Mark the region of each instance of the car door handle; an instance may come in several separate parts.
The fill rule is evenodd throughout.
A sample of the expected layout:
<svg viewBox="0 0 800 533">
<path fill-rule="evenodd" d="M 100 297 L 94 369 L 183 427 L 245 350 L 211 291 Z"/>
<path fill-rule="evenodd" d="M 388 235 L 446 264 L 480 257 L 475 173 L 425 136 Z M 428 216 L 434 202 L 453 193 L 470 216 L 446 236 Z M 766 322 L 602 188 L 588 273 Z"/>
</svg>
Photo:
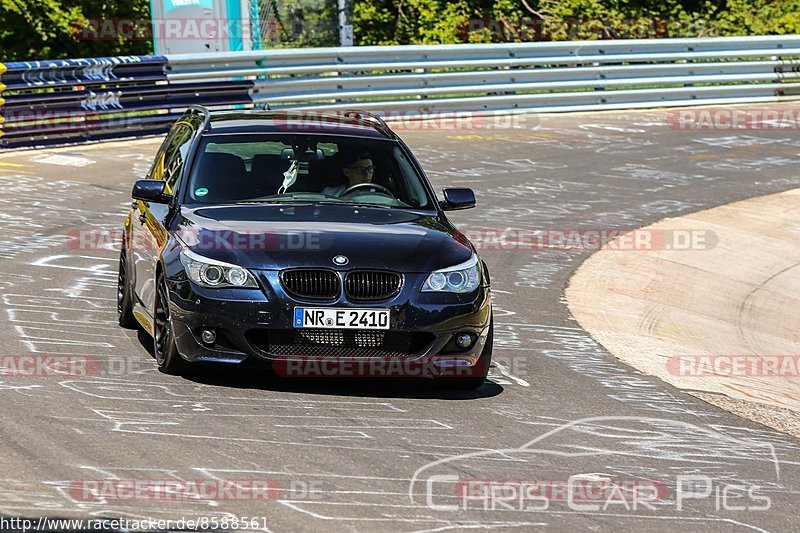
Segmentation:
<svg viewBox="0 0 800 533">
<path fill-rule="evenodd" d="M 142 225 L 144 225 L 147 221 L 147 219 L 145 215 L 143 214 L 139 216 L 139 220 Z"/>
</svg>

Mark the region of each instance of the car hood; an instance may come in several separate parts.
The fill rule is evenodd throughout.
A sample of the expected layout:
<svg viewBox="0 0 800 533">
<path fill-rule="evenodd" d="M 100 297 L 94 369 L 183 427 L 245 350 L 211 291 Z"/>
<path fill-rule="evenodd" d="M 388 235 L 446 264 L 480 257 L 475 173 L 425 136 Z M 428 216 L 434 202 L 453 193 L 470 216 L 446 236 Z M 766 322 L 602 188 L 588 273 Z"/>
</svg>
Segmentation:
<svg viewBox="0 0 800 533">
<path fill-rule="evenodd" d="M 398 209 L 326 205 L 259 204 L 249 205 L 182 208 L 174 231 L 182 242 L 199 255 L 253 269 L 271 270 L 298 267 L 322 267 L 338 269 L 387 269 L 409 273 L 422 273 L 455 265 L 468 260 L 475 249 L 462 233 L 456 230 L 442 217 L 433 213 L 423 213 Z M 345 256 L 347 265 L 335 265 L 334 256 Z"/>
</svg>

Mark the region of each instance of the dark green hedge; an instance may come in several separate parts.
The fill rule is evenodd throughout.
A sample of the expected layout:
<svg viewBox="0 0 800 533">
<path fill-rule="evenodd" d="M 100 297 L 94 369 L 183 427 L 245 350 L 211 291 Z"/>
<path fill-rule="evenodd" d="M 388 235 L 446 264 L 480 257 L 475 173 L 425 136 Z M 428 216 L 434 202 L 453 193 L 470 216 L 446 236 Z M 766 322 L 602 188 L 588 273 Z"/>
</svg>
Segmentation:
<svg viewBox="0 0 800 533">
<path fill-rule="evenodd" d="M 800 0 L 355 0 L 353 10 L 356 45 L 368 45 L 622 38 L 678 37 L 800 33 Z M 152 43 L 147 40 L 84 40 L 80 38 L 80 29 L 87 19 L 149 19 L 149 0 L 0 0 L 0 61 L 145 54 L 152 53 Z M 336 23 L 336 0 L 275 0 L 272 4 L 275 23 L 271 32 L 265 31 L 266 46 L 330 46 L 339 44 Z"/>
</svg>

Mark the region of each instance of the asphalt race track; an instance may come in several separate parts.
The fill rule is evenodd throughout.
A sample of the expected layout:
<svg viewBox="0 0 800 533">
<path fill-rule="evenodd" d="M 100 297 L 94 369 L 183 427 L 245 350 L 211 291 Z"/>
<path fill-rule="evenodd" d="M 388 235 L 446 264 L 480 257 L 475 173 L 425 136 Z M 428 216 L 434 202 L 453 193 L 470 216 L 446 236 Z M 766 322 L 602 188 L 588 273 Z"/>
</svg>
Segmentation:
<svg viewBox="0 0 800 533">
<path fill-rule="evenodd" d="M 87 231 L 120 230 L 133 181 L 146 173 L 160 140 L 145 140 L 0 155 L 0 352 L 7 366 L 30 355 L 88 356 L 98 363 L 85 375 L 42 372 L 0 375 L 0 516 L 258 519 L 258 528 L 274 531 L 442 531 L 489 528 L 500 531 L 559 530 L 796 531 L 800 473 L 800 444 L 796 439 L 742 419 L 624 366 L 597 344 L 570 318 L 563 291 L 572 273 L 592 251 L 579 249 L 488 249 L 481 252 L 492 272 L 495 307 L 495 362 L 490 381 L 473 393 L 440 392 L 428 383 L 407 378 L 390 381 L 279 378 L 257 371 L 213 367 L 185 378 L 159 374 L 149 351 L 149 337 L 115 325 L 116 251 L 79 240 Z M 541 229 L 632 229 L 669 217 L 800 186 L 800 137 L 795 130 L 677 130 L 666 125 L 666 111 L 519 117 L 516 128 L 412 129 L 399 131 L 419 157 L 437 189 L 460 184 L 477 190 L 478 208 L 451 215 L 464 230 Z M 198 498 L 92 491 L 109 479 L 117 489 L 123 482 L 180 482 L 182 487 L 231 482 L 244 490 Z M 652 497 L 614 499 L 606 488 L 619 485 Z M 505 488 L 490 498 L 483 489 L 491 485 Z"/>
</svg>

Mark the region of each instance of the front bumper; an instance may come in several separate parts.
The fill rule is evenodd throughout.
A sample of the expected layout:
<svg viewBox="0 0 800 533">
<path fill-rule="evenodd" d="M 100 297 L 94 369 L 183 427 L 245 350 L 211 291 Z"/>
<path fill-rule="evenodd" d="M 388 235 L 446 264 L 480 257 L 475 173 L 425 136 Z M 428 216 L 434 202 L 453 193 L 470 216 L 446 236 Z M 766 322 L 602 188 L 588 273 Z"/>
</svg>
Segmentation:
<svg viewBox="0 0 800 533">
<path fill-rule="evenodd" d="M 424 360 L 443 365 L 476 365 L 486 343 L 491 315 L 491 292 L 486 286 L 466 295 L 418 292 L 427 274 L 404 274 L 405 279 L 400 293 L 388 300 L 375 302 L 350 302 L 342 295 L 336 300 L 323 303 L 293 298 L 282 289 L 278 271 L 253 271 L 260 285 L 260 289 L 204 289 L 185 279 L 169 279 L 172 323 L 178 350 L 184 359 L 194 362 L 241 363 L 248 361 L 279 361 L 307 359 L 306 355 L 270 353 L 260 339 L 293 331 L 294 307 L 390 308 L 390 333 L 396 336 L 407 334 L 426 342 L 417 343 L 413 353 L 404 353 L 404 361 Z M 325 357 L 353 360 L 369 360 L 381 354 L 370 355 L 362 348 L 348 353 L 340 348 L 331 350 Z M 455 334 L 467 332 L 477 339 L 470 348 L 463 351 L 453 350 L 452 340 Z M 203 329 L 213 329 L 218 338 L 213 345 L 204 344 L 199 337 Z M 314 357 L 320 357 L 320 350 L 316 349 Z"/>
</svg>

